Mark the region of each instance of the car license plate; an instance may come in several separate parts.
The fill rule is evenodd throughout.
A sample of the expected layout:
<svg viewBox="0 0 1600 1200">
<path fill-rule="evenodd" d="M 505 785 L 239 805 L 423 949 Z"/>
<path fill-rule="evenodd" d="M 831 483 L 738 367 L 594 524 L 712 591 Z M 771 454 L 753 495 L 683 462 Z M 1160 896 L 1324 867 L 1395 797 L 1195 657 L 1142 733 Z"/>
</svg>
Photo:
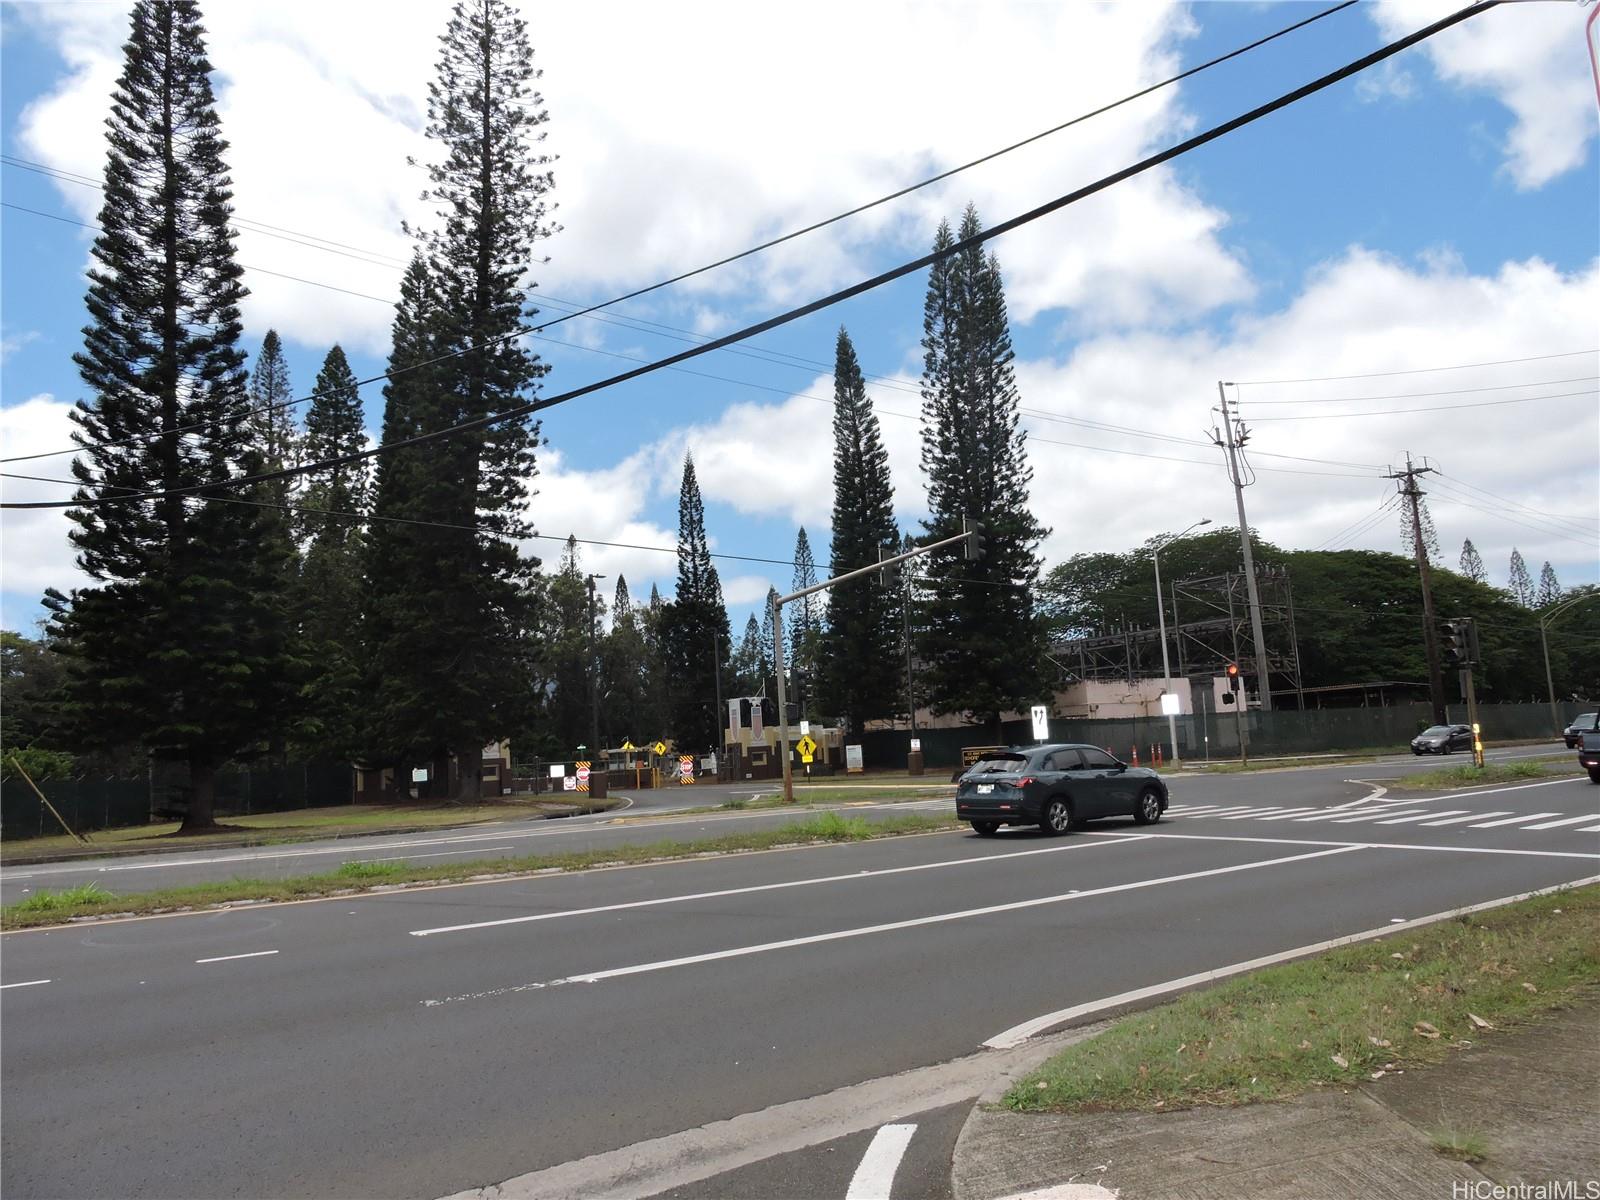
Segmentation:
<svg viewBox="0 0 1600 1200">
<path fill-rule="evenodd" d="M 975 787 L 978 794 L 989 794 L 993 792 L 994 788 L 994 784 L 980 784 Z"/>
</svg>

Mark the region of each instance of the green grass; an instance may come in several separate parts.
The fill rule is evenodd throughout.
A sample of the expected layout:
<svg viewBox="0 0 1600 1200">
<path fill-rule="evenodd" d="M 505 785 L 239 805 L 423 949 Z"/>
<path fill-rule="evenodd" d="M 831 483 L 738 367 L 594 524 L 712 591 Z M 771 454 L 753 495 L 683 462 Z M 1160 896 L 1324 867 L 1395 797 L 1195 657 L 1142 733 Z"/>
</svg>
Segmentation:
<svg viewBox="0 0 1600 1200">
<path fill-rule="evenodd" d="M 266 814 L 220 817 L 218 823 L 238 827 L 224 832 L 180 838 L 174 836 L 180 825 L 168 822 L 89 833 L 90 844 L 85 848 L 65 835 L 6 841 L 0 847 L 0 861 L 67 852 L 88 858 L 111 850 L 169 848 L 189 850 L 247 840 L 267 844 L 317 839 L 342 831 L 377 833 L 392 830 L 474 824 L 538 814 L 550 806 L 572 807 L 571 800 L 518 798 L 512 802 L 466 806 L 432 805 L 343 805 Z"/>
<path fill-rule="evenodd" d="M 284 901 L 358 892 L 374 886 L 402 883 L 447 883 L 486 876 L 586 870 L 598 867 L 664 861 L 716 853 L 764 850 L 782 846 L 848 842 L 956 829 L 955 821 L 913 813 L 877 822 L 827 813 L 769 830 L 739 833 L 684 843 L 664 842 L 599 850 L 420 866 L 396 862 L 350 862 L 330 873 L 274 880 L 242 879 L 170 888 L 120 897 L 92 885 L 58 892 L 42 891 L 0 910 L 0 928 L 8 930 L 63 923 L 74 918 L 111 914 L 138 914 L 200 908 L 248 900 Z"/>
<path fill-rule="evenodd" d="M 1489 1157 L 1489 1148 L 1486 1140 L 1480 1133 L 1442 1126 L 1428 1132 L 1434 1151 L 1444 1157 L 1472 1164 L 1482 1163 Z"/>
<path fill-rule="evenodd" d="M 114 898 L 96 883 L 92 882 L 55 891 L 46 889 L 33 893 L 26 899 L 6 907 L 6 912 L 14 911 L 21 915 L 50 914 L 86 906 L 93 906 Z"/>
<path fill-rule="evenodd" d="M 1438 1062 L 1454 1047 L 1494 1036 L 1493 1031 L 1563 1004 L 1579 986 L 1600 981 L 1600 884 L 1455 919 L 1242 976 L 1120 1021 L 1101 1035 L 1073 1045 L 1018 1083 L 1005 1095 L 1005 1106 L 1021 1111 L 1162 1111 L 1207 1104 L 1236 1104 L 1283 1098 L 1320 1085 L 1359 1083 L 1387 1071 Z"/>
<path fill-rule="evenodd" d="M 1487 763 L 1483 768 L 1467 765 L 1444 768 L 1401 777 L 1387 784 L 1390 790 L 1446 790 L 1484 785 L 1550 778 L 1579 773 L 1579 769 L 1573 761 L 1551 764 L 1529 761 L 1519 761 L 1506 763 Z"/>
</svg>

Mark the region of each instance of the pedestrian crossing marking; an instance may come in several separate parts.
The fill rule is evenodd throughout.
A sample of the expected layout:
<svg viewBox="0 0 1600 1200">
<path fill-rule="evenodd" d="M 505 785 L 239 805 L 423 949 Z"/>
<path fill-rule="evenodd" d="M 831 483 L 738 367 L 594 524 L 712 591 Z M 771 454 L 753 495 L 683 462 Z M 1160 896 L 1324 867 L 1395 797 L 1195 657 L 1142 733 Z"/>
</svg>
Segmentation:
<svg viewBox="0 0 1600 1200">
<path fill-rule="evenodd" d="M 1375 812 L 1369 812 L 1363 815 L 1343 817 L 1333 822 L 1338 824 L 1355 823 L 1376 820 L 1386 816 L 1397 816 L 1407 813 L 1415 813 L 1419 810 L 1411 809 L 1388 809 Z M 1427 810 L 1422 810 L 1422 815 L 1426 815 Z"/>
<path fill-rule="evenodd" d="M 1470 828 L 1495 828 L 1547 817 L 1554 817 L 1562 815 L 1555 812 L 1544 812 L 1542 813 L 1522 814 L 1504 819 L 1485 822 L 1471 825 Z"/>
<path fill-rule="evenodd" d="M 1400 824 L 1421 821 L 1425 821 L 1429 816 L 1440 817 L 1464 814 L 1470 815 L 1467 810 L 1426 810 L 1415 814 L 1377 822 L 1381 825 Z"/>
<path fill-rule="evenodd" d="M 1592 819 L 1593 814 L 1575 817 L 1526 826 L 1525 828 L 1532 830 L 1542 830 L 1577 824 Z"/>
<path fill-rule="evenodd" d="M 1468 813 L 1464 816 L 1452 817 L 1442 820 L 1423 822 L 1424 827 L 1446 826 L 1458 824 L 1482 818 L 1511 815 L 1506 811 L 1479 813 Z"/>
</svg>

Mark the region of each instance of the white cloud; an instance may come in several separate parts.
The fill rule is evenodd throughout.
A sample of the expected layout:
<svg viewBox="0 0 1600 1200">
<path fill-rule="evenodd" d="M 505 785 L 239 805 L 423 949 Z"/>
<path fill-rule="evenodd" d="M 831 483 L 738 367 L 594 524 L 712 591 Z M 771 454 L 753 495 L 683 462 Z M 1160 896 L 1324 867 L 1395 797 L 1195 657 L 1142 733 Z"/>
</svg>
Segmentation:
<svg viewBox="0 0 1600 1200">
<path fill-rule="evenodd" d="M 66 538 L 71 526 L 63 509 L 5 510 L 0 515 L 0 585 L 7 594 L 24 598 L 27 607 L 35 603 L 48 586 L 65 591 L 86 581 L 73 562 L 73 551 Z M 53 450 L 69 444 L 74 427 L 69 418 L 73 405 L 45 393 L 0 409 L 0 444 L 9 458 Z M 13 479 L 0 480 L 0 494 L 7 503 L 68 499 L 73 489 L 56 484 Z M 70 479 L 70 458 L 65 457 L 5 465 L 5 471 Z"/>
<path fill-rule="evenodd" d="M 1026 126 L 995 124 L 999 112 L 1045 127 L 1168 74 L 1192 25 L 1180 7 L 1149 5 L 995 7 L 975 22 L 969 9 L 900 3 L 812 8 L 803 22 L 783 10 L 707 1 L 691 6 L 628 6 L 626 36 L 616 36 L 617 10 L 585 5 L 528 12 L 549 111 L 562 231 L 547 247 L 553 263 L 538 274 L 556 295 L 632 286 L 685 270 L 986 152 Z M 421 172 L 404 164 L 409 153 L 426 162 L 421 106 L 448 7 L 444 0 L 408 5 L 404 21 L 378 0 L 334 4 L 208 5 L 206 18 L 239 214 L 403 260 L 409 251 L 398 224 L 423 212 Z M 970 196 L 990 223 L 1125 164 L 1187 124 L 1172 88 L 887 207 L 684 285 L 696 329 L 723 328 L 731 298 L 767 310 L 857 277 L 875 255 L 924 250 L 939 216 L 955 216 Z M 1217 239 L 1223 216 L 1159 171 L 1010 239 L 1006 263 L 1016 317 L 1072 306 L 1093 324 L 1193 314 L 1249 294 L 1243 268 Z M 22 114 L 18 135 L 26 155 L 97 178 L 104 165 L 103 121 L 128 23 L 118 5 L 34 5 L 22 15 L 66 57 L 68 73 Z M 390 319 L 384 306 L 252 272 L 246 321 L 313 347 L 342 342 L 381 351 Z M 396 271 L 246 232 L 239 241 L 242 262 L 384 297 L 394 294 Z M 62 195 L 82 219 L 93 219 L 100 201 L 95 191 L 62 183 Z M 961 88 L 938 86 L 959 71 Z"/>
<path fill-rule="evenodd" d="M 1597 129 L 1594 80 L 1585 43 L 1585 10 L 1575 3 L 1521 3 L 1502 5 L 1432 38 L 1421 46 L 1441 78 L 1466 88 L 1487 90 L 1512 113 L 1514 121 L 1504 147 L 1507 168 L 1519 188 L 1534 189 L 1583 164 Z M 1379 0 L 1366 8 L 1385 38 L 1399 37 L 1443 17 L 1460 6 L 1453 0 Z"/>
<path fill-rule="evenodd" d="M 2 364 L 14 354 L 28 345 L 40 339 L 42 335 L 38 331 L 30 330 L 25 330 L 0 336 L 0 364 Z"/>
<path fill-rule="evenodd" d="M 546 448 L 539 456 L 539 474 L 532 483 L 536 491 L 530 509 L 537 532 L 545 536 L 524 548 L 553 568 L 561 552 L 560 540 L 574 534 L 583 539 L 616 543 L 612 546 L 586 544 L 579 547 L 582 570 L 605 575 L 610 582 L 605 591 L 608 597 L 619 574 L 627 576 L 634 599 L 646 599 L 651 581 L 661 584 L 663 595 L 670 598 L 676 569 L 675 555 L 641 547 L 676 547 L 676 534 L 645 519 L 641 515 L 649 499 L 651 481 L 638 455 L 608 468 L 588 470 L 571 466 L 560 452 Z"/>
</svg>

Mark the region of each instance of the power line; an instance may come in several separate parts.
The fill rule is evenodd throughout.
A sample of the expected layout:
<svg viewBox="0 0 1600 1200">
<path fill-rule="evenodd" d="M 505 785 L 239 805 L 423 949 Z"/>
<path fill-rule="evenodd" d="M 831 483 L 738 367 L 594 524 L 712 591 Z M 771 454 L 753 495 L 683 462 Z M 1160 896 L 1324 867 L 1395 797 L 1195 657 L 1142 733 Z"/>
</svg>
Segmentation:
<svg viewBox="0 0 1600 1200">
<path fill-rule="evenodd" d="M 331 459 L 248 476 L 160 490 L 129 497 L 97 497 L 80 503 L 100 505 L 119 501 L 181 495 L 223 487 L 245 486 L 359 461 L 528 416 L 700 356 L 788 324 L 977 247 L 1194 150 L 1336 84 L 1432 36 L 1498 6 L 1501 0 L 1481 0 L 1475 3 L 1235 117 L 1080 188 L 1070 191 L 981 232 L 820 298 L 695 347 L 639 367 L 550 397 L 402 440 Z M 48 508 L 81 506 L 72 501 L 0 504 L 0 508 Z"/>
<path fill-rule="evenodd" d="M 1445 498 L 1452 502 L 1489 516 L 1496 517 L 1506 522 L 1542 535 L 1579 543 L 1588 546 L 1600 544 L 1600 535 L 1593 533 L 1584 534 L 1574 530 L 1560 530 L 1544 525 L 1538 525 L 1501 510 L 1487 508 L 1463 498 L 1459 493 L 1452 494 L 1447 492 Z"/>
<path fill-rule="evenodd" d="M 1252 418 L 1253 422 L 1359 418 L 1377 416 L 1395 416 L 1416 413 L 1459 410 L 1520 404 L 1529 402 L 1595 395 L 1600 389 L 1590 389 L 1538 396 L 1462 404 L 1415 407 L 1410 408 L 1353 412 L 1309 414 L 1294 416 L 1269 416 Z"/>
<path fill-rule="evenodd" d="M 1276 385 L 1376 378 L 1476 368 L 1557 359 L 1590 354 L 1600 354 L 1600 348 L 1490 361 L 1454 364 L 1444 366 L 1343 375 L 1336 375 L 1287 379 L 1232 381 L 1235 387 Z"/>
<path fill-rule="evenodd" d="M 1354 5 L 1356 0 L 1346 0 L 1197 66 L 1007 146 L 863 204 L 710 263 L 570 313 L 527 331 L 522 330 L 485 344 L 356 381 L 357 389 L 465 353 L 533 332 L 631 300 L 757 254 L 905 196 L 1098 116 L 1242 55 Z M 103 187 L 98 181 L 0 154 L 0 161 L 42 173 L 56 175 L 87 186 Z M 75 448 L 62 451 L 0 459 L 1 463 L 77 452 Z M 317 398 L 310 396 L 265 407 L 265 411 L 291 407 Z M 167 432 L 182 433 L 196 427 L 191 425 Z M 1485 0 L 1478 8 L 1491 6 L 1499 0 Z M 297 233 L 282 227 L 268 226 L 283 233 Z"/>
<path fill-rule="evenodd" d="M 1512 504 L 1529 512 L 1537 515 L 1565 520 L 1578 521 L 1600 524 L 1600 516 L 1565 514 L 1553 513 L 1533 508 L 1484 489 L 1440 470 L 1438 474 L 1444 479 L 1451 481 L 1455 484 L 1504 503 Z"/>
<path fill-rule="evenodd" d="M 1560 385 L 1570 383 L 1596 381 L 1600 376 L 1585 375 L 1576 377 L 1437 391 L 1308 399 L 1304 398 L 1276 400 L 1270 399 L 1253 399 L 1248 402 L 1252 405 L 1327 404 L 1431 397 L 1510 390 L 1518 388 Z"/>
</svg>

